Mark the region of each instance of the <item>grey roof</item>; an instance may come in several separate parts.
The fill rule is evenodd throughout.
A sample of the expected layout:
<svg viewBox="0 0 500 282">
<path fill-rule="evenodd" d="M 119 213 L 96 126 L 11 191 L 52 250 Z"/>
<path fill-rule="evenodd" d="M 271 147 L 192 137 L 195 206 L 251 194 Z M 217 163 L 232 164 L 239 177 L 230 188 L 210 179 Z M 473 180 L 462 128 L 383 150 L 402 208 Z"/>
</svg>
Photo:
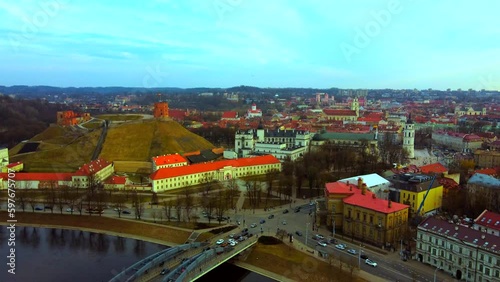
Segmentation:
<svg viewBox="0 0 500 282">
<path fill-rule="evenodd" d="M 296 137 L 297 134 L 304 134 L 307 132 L 303 130 L 281 130 L 277 129 L 279 130 L 265 130 L 264 132 L 264 136 L 267 137 Z"/>
<path fill-rule="evenodd" d="M 375 137 L 375 133 L 360 133 L 340 132 L 328 132 L 324 133 L 320 133 L 322 134 L 317 133 L 313 138 L 313 140 L 317 141 L 326 140 L 348 140 L 352 141 L 369 140 L 376 140 Z"/>
<path fill-rule="evenodd" d="M 500 180 L 493 177 L 489 175 L 478 173 L 476 173 L 469 179 L 468 184 L 474 184 L 484 186 L 490 188 L 500 188 Z"/>
</svg>

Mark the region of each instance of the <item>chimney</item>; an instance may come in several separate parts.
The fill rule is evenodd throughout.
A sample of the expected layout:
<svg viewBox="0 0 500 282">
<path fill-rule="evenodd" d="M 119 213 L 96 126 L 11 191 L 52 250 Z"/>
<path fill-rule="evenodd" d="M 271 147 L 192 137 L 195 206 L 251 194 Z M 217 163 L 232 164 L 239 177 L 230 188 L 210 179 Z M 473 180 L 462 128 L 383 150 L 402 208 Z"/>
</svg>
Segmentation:
<svg viewBox="0 0 500 282">
<path fill-rule="evenodd" d="M 358 188 L 361 189 L 362 189 L 363 185 L 363 180 L 360 176 L 358 179 Z"/>
<path fill-rule="evenodd" d="M 388 208 L 391 208 L 392 207 L 392 203 L 390 199 L 388 201 Z"/>
<path fill-rule="evenodd" d="M 364 195 L 366 194 L 367 185 L 364 183 L 363 184 L 361 192 L 363 196 Z"/>
</svg>

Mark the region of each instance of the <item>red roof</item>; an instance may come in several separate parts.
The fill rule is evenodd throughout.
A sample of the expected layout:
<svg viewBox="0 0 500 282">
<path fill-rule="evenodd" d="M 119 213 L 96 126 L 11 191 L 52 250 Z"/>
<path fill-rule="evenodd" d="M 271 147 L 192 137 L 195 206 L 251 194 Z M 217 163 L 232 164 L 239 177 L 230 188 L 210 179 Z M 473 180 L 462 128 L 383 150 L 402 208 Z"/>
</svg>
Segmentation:
<svg viewBox="0 0 500 282">
<path fill-rule="evenodd" d="M 171 164 L 183 163 L 187 163 L 187 160 L 182 156 L 178 154 L 169 154 L 171 155 L 166 155 L 154 157 L 152 159 L 156 166 L 157 165 L 158 166 L 162 165 Z"/>
<path fill-rule="evenodd" d="M 496 167 L 498 168 L 488 168 L 476 170 L 475 169 L 474 173 L 478 173 L 483 174 L 494 176 L 500 173 L 500 167 Z"/>
<path fill-rule="evenodd" d="M 275 164 L 280 162 L 277 158 L 271 155 L 262 156 L 219 161 L 207 163 L 193 164 L 193 165 L 159 169 L 149 176 L 153 180 L 162 179 L 186 175 L 211 171 L 221 169 L 227 166 L 238 167 L 252 166 L 268 164 Z"/>
<path fill-rule="evenodd" d="M 440 163 L 432 163 L 434 164 L 424 165 L 426 166 L 421 166 L 420 169 L 422 173 L 443 173 L 448 171 L 448 169 Z"/>
<path fill-rule="evenodd" d="M 236 111 L 226 111 L 228 112 L 224 112 L 221 118 L 224 119 L 236 119 L 238 114 Z"/>
<path fill-rule="evenodd" d="M 21 164 L 23 163 L 19 161 L 17 162 L 8 164 L 8 165 L 5 167 L 10 168 L 14 167 Z"/>
<path fill-rule="evenodd" d="M 486 227 L 492 229 L 499 230 L 500 232 L 500 214 L 495 213 L 487 210 L 485 210 L 474 220 L 475 224 Z"/>
<path fill-rule="evenodd" d="M 105 183 L 108 184 L 125 184 L 126 182 L 126 177 L 124 176 L 113 176 L 106 179 Z"/>
<path fill-rule="evenodd" d="M 80 169 L 76 171 L 76 174 L 81 175 L 87 175 L 94 174 L 111 164 L 111 163 L 103 159 L 96 159 L 98 160 L 94 160 L 89 163 L 83 165 Z"/>
<path fill-rule="evenodd" d="M 408 205 L 402 204 L 395 202 L 391 202 L 391 206 L 389 209 L 389 204 L 387 200 L 381 199 L 373 196 L 375 195 L 367 189 L 364 196 L 357 185 L 344 183 L 337 181 L 338 182 L 328 183 L 325 186 L 328 193 L 337 194 L 352 194 L 343 200 L 344 203 L 365 208 L 379 212 L 386 213 L 386 214 L 391 213 L 405 209 L 410 207 Z"/>
<path fill-rule="evenodd" d="M 70 181 L 72 180 L 72 176 L 76 174 L 73 173 L 46 173 L 28 172 L 30 173 L 24 172 L 16 172 L 14 178 L 15 181 Z M 0 177 L 5 180 L 9 179 L 8 178 L 8 173 L 0 173 Z"/>
</svg>

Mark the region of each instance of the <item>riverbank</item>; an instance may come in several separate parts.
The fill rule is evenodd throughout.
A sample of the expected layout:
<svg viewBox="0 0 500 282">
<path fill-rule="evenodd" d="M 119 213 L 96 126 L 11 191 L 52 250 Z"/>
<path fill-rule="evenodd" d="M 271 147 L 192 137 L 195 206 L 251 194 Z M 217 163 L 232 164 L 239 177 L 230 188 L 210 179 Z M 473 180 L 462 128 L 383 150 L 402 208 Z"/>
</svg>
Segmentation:
<svg viewBox="0 0 500 282">
<path fill-rule="evenodd" d="M 138 221 L 127 219 L 118 219 L 100 216 L 76 215 L 42 213 L 20 212 L 15 214 L 17 221 L 16 226 L 25 226 L 78 230 L 124 237 L 146 241 L 169 246 L 173 246 L 185 243 L 192 231 L 163 225 Z M 4 211 L 0 211 L 0 218 L 7 218 L 8 214 Z M 2 226 L 10 223 L 2 222 Z"/>
</svg>

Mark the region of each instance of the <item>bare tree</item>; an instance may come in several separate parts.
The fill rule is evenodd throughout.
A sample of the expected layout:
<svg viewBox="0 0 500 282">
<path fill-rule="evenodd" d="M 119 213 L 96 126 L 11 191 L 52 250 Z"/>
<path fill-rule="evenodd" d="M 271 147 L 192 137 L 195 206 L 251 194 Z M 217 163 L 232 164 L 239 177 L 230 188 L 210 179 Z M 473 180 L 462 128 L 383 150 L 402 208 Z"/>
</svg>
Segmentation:
<svg viewBox="0 0 500 282">
<path fill-rule="evenodd" d="M 194 208 L 194 199 L 192 193 L 192 191 L 187 187 L 185 188 L 184 189 L 184 199 L 185 215 L 187 219 L 188 222 L 190 222 L 191 218 L 190 219 L 192 209 Z"/>
<path fill-rule="evenodd" d="M 58 194 L 55 188 L 56 184 L 56 182 L 54 181 L 50 181 L 49 188 L 46 192 L 46 204 L 44 208 L 47 207 L 49 207 L 51 211 L 52 214 L 53 212 L 57 202 Z"/>
<path fill-rule="evenodd" d="M 102 216 L 102 212 L 107 205 L 108 195 L 102 188 L 99 188 L 98 190 L 94 192 L 95 205 L 95 209 L 98 212 L 99 216 Z"/>
<path fill-rule="evenodd" d="M 175 201 L 175 208 L 177 220 L 179 223 L 181 219 L 182 207 L 182 200 L 180 196 L 178 194 Z"/>
<path fill-rule="evenodd" d="M 36 204 L 37 206 L 37 201 L 36 192 L 32 190 L 28 190 L 27 199 L 26 199 L 32 210 L 33 213 L 35 210 Z"/>
<path fill-rule="evenodd" d="M 16 200 L 20 207 L 23 211 L 24 212 L 27 205 L 27 201 L 28 191 L 24 189 L 20 189 L 16 190 Z"/>
<path fill-rule="evenodd" d="M 126 204 L 126 195 L 125 195 L 121 193 L 115 193 L 111 198 L 113 205 L 112 205 L 116 211 L 120 219 L 123 211 L 126 207 L 125 202 Z"/>
<path fill-rule="evenodd" d="M 134 209 L 135 217 L 136 219 L 141 220 L 141 217 L 144 212 L 145 209 L 143 199 L 137 192 L 137 191 L 134 190 L 132 193 L 132 205 Z"/>
<path fill-rule="evenodd" d="M 235 209 L 235 206 L 234 199 L 238 194 L 238 186 L 237 179 L 232 178 L 227 181 L 230 200 L 229 206 L 231 209 Z"/>
<path fill-rule="evenodd" d="M 59 190 L 58 190 L 56 194 L 56 204 L 60 212 L 60 214 L 63 214 L 63 210 L 66 203 L 66 199 L 65 197 L 66 195 L 64 190 L 67 188 L 63 188 Z"/>
<path fill-rule="evenodd" d="M 224 215 L 224 214 L 227 210 L 227 206 L 224 193 L 221 189 L 217 193 L 216 203 L 215 206 L 215 210 L 218 222 L 220 224 Z"/>
<path fill-rule="evenodd" d="M 164 199 L 163 204 L 163 209 L 166 217 L 169 222 L 170 222 L 172 216 L 172 212 L 173 204 L 172 200 L 165 201 Z"/>
<path fill-rule="evenodd" d="M 150 215 L 153 219 L 154 223 L 156 223 L 156 221 L 158 214 L 156 210 L 152 210 L 150 213 Z"/>
</svg>

